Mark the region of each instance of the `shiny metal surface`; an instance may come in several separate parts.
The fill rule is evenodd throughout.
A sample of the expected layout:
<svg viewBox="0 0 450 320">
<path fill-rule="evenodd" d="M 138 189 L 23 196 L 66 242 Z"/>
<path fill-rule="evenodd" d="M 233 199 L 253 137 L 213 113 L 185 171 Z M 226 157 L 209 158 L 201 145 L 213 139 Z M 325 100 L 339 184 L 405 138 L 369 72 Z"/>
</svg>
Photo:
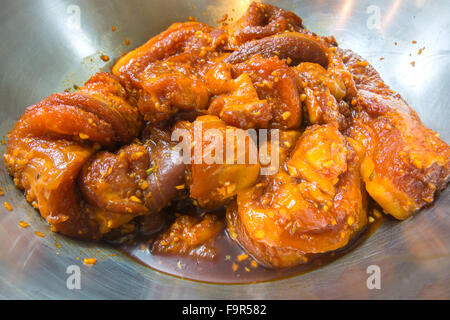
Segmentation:
<svg viewBox="0 0 450 320">
<path fill-rule="evenodd" d="M 216 285 L 183 280 L 153 271 L 103 245 L 78 242 L 52 233 L 14 186 L 1 160 L 0 169 L 0 185 L 5 192 L 0 210 L 0 298 L 121 299 L 216 299 L 248 299 L 411 298 L 450 298 L 450 192 L 445 190 L 433 206 L 402 223 L 389 219 L 371 238 L 342 258 L 318 270 L 292 278 L 266 283 L 243 285 Z M 237 19 L 250 3 L 246 0 L 189 1 L 185 0 L 117 0 L 113 1 L 63 0 L 1 0 L 0 21 L 0 135 L 6 135 L 25 108 L 58 90 L 62 90 L 75 84 L 80 85 L 100 68 L 107 69 L 115 59 L 165 29 L 173 22 L 186 20 L 194 15 L 200 21 L 213 24 L 225 13 Z M 303 18 L 307 27 L 322 35 L 334 34 L 342 47 L 351 48 L 369 60 L 392 88 L 401 93 L 418 112 L 425 124 L 438 132 L 445 141 L 450 142 L 450 73 L 450 3 L 446 0 L 303 0 L 270 1 L 271 3 L 294 11 Z M 78 265 L 81 271 L 81 290 L 69 290 L 65 284 L 69 276 L 66 272 L 69 265 Z M 381 273 L 381 289 L 368 290 L 367 285 L 367 268 L 372 265 L 379 266 Z M 81 259 L 95 256 L 99 262 L 93 267 L 84 266 Z M 11 213 L 2 206 L 4 201 L 11 203 L 14 209 Z M 109 55 L 112 61 L 105 63 L 99 57 L 100 53 Z M 28 222 L 30 227 L 23 229 L 18 226 L 20 220 Z M 131 39 L 131 47 L 124 46 L 124 38 Z M 44 239 L 35 235 L 35 230 L 44 232 Z M 1 145 L 2 155 L 6 146 Z M 112 33 L 111 26 L 118 28 Z"/>
</svg>

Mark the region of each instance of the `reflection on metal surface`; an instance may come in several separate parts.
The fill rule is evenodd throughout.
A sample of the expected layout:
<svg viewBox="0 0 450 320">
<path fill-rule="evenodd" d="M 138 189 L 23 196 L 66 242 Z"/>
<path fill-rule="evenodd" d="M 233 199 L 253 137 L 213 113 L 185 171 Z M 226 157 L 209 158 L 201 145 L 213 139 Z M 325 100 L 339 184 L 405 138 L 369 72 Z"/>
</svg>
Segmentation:
<svg viewBox="0 0 450 320">
<path fill-rule="evenodd" d="M 12 213 L 0 207 L 0 298 L 57 298 L 68 299 L 115 298 L 173 298 L 271 299 L 364 298 L 450 298 L 450 190 L 443 192 L 435 204 L 407 221 L 399 222 L 390 219 L 363 244 L 345 256 L 322 268 L 295 278 L 253 285 L 214 285 L 182 280 L 153 271 L 131 260 L 105 245 L 79 242 L 52 233 L 15 187 L 0 161 L 0 185 L 6 193 L 1 200 L 10 202 L 14 209 Z M 80 84 L 105 63 L 94 57 L 99 52 L 107 52 L 112 61 L 128 49 L 122 45 L 125 38 L 130 38 L 132 46 L 137 46 L 177 21 L 187 20 L 189 16 L 195 16 L 200 22 L 213 23 L 227 13 L 235 19 L 246 9 L 249 1 L 175 0 L 120 0 L 76 1 L 80 9 L 81 33 L 67 33 L 68 7 L 74 3 L 68 0 L 27 1 L 7 1 L 0 12 L 0 50 L 1 62 L 0 93 L 1 105 L 0 132 L 4 137 L 27 106 L 35 103 L 56 90 L 68 87 L 63 81 L 68 73 L 76 75 L 73 82 Z M 401 1 L 379 0 L 337 1 L 280 0 L 269 2 L 300 14 L 308 28 L 322 35 L 335 34 L 341 47 L 353 49 L 371 62 L 390 86 L 401 94 L 419 114 L 426 125 L 438 132 L 445 141 L 450 142 L 450 101 L 447 97 L 450 87 L 450 32 L 448 22 L 450 18 L 449 2 L 445 0 L 426 1 L 422 0 Z M 81 290 L 68 290 L 66 269 L 69 265 L 79 265 L 81 272 Z M 368 290 L 366 268 L 375 264 L 381 269 L 381 290 Z M 368 28 L 368 6 L 380 7 L 382 30 Z M 91 267 L 83 265 L 82 258 L 97 257 L 97 264 Z M 83 57 L 94 55 L 89 68 L 83 68 Z M 23 230 L 17 225 L 22 219 L 31 226 Z M 33 231 L 44 232 L 45 238 L 37 237 Z M 420 56 L 417 51 L 423 47 L 427 47 Z M 117 27 L 115 34 L 110 30 L 113 25 Z M 4 152 L 4 146 L 0 144 L 0 153 Z"/>
<path fill-rule="evenodd" d="M 386 17 L 383 22 L 382 26 L 382 30 L 386 31 L 388 29 L 393 18 L 396 17 L 397 12 L 399 9 L 403 1 L 404 0 L 395 0 L 392 5 L 393 6 L 389 8 L 388 13 Z"/>
<path fill-rule="evenodd" d="M 341 28 L 346 22 L 346 21 L 350 16 L 353 5 L 354 0 L 346 0 L 344 1 L 343 2 L 341 10 L 340 8 L 339 19 L 337 25 L 338 28 Z"/>
</svg>

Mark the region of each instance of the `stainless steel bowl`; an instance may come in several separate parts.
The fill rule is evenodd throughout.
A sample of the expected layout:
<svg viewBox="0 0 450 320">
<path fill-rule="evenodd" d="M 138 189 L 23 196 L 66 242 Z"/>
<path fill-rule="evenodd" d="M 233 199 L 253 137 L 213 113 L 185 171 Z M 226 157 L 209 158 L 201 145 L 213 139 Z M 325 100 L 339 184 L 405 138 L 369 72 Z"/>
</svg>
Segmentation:
<svg viewBox="0 0 450 320">
<path fill-rule="evenodd" d="M 109 298 L 118 299 L 200 299 L 204 298 L 239 299 L 390 298 L 450 298 L 450 191 L 444 191 L 434 205 L 402 223 L 389 219 L 374 235 L 350 253 L 328 265 L 307 274 L 272 282 L 243 285 L 220 285 L 195 282 L 177 278 L 154 271 L 103 245 L 78 242 L 52 233 L 15 187 L 1 162 L 0 167 L 0 184 L 6 194 L 0 200 L 9 202 L 15 209 L 11 212 L 0 207 L 0 298 L 50 298 L 73 299 Z M 213 24 L 225 13 L 236 19 L 248 8 L 249 0 L 152 0 L 96 0 L 24 0 L 8 1 L 2 0 L 0 15 L 0 99 L 1 103 L 0 134 L 6 135 L 27 106 L 37 102 L 53 92 L 81 84 L 99 69 L 108 69 L 115 59 L 165 29 L 173 22 L 186 20 L 193 15 L 200 21 Z M 444 140 L 450 143 L 450 73 L 450 6 L 448 0 L 315 0 L 287 0 L 270 2 L 294 11 L 302 17 L 309 28 L 322 35 L 334 34 L 342 47 L 350 48 L 368 59 L 379 71 L 386 82 L 403 95 L 418 112 L 425 124 L 439 133 Z M 80 266 L 81 290 L 67 288 L 67 268 L 72 265 Z M 367 289 L 368 266 L 377 265 L 381 272 L 381 289 Z M 93 267 L 83 266 L 82 259 L 94 255 L 100 261 Z M 98 57 L 105 53 L 113 60 L 106 64 Z M 22 219 L 31 225 L 24 230 L 17 225 Z M 35 235 L 35 231 L 44 232 L 44 239 Z M 131 39 L 131 47 L 124 44 L 125 38 Z"/>
</svg>

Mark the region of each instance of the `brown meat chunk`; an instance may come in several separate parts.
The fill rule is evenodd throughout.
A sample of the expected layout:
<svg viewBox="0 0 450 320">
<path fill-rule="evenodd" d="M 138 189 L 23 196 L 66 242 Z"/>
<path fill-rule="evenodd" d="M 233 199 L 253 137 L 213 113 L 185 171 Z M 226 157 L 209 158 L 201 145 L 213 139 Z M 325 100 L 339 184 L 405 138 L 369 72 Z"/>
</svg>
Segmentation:
<svg viewBox="0 0 450 320">
<path fill-rule="evenodd" d="M 258 178 L 260 167 L 257 157 L 252 160 L 251 150 L 257 150 L 255 143 L 244 130 L 228 126 L 221 120 L 214 116 L 201 116 L 193 123 L 181 123 L 177 126 L 185 126 L 189 131 L 192 160 L 188 167 L 190 171 L 189 184 L 190 195 L 200 207 L 215 209 L 224 205 L 240 191 L 253 185 Z M 228 149 L 231 156 L 227 157 Z"/>
<path fill-rule="evenodd" d="M 246 61 L 252 56 L 257 54 L 267 59 L 275 56 L 281 59 L 289 59 L 291 65 L 296 65 L 302 62 L 307 62 L 316 63 L 327 69 L 329 61 L 327 44 L 323 43 L 319 38 L 297 32 L 286 32 L 245 43 L 223 60 L 230 63 L 240 63 Z"/>
<path fill-rule="evenodd" d="M 138 111 L 128 103 L 126 94 L 115 76 L 104 73 L 93 76 L 78 92 L 56 94 L 52 95 L 36 105 L 29 107 L 16 124 L 9 138 L 7 152 L 4 157 L 7 167 L 17 186 L 26 192 L 27 198 L 49 223 L 54 231 L 79 238 L 90 239 L 98 239 L 101 235 L 100 227 L 93 217 L 92 212 L 80 198 L 76 181 L 82 167 L 100 147 L 112 147 L 118 143 L 128 142 L 140 131 L 141 121 Z"/>
<path fill-rule="evenodd" d="M 207 108 L 210 94 L 205 85 L 202 78 L 211 63 L 211 59 L 219 59 L 223 52 L 219 48 L 225 40 L 225 33 L 217 31 L 206 25 L 195 22 L 173 24 L 167 31 L 151 39 L 145 44 L 119 59 L 113 68 L 113 73 L 123 80 L 136 100 L 140 111 L 146 120 L 156 123 L 169 119 L 180 110 L 199 110 Z"/>
<path fill-rule="evenodd" d="M 148 212 L 147 208 L 144 204 L 144 195 L 143 191 L 140 187 L 147 178 L 146 170 L 151 167 L 149 154 L 145 146 L 137 144 L 132 144 L 123 148 L 115 154 L 104 151 L 99 153 L 84 167 L 80 177 L 80 189 L 85 199 L 92 205 L 102 209 L 122 213 L 132 213 L 136 215 L 142 214 Z"/>
<path fill-rule="evenodd" d="M 234 24 L 224 27 L 224 28 L 229 36 L 229 42 L 228 46 L 233 49 L 248 41 L 262 38 L 286 31 L 298 31 L 302 30 L 302 20 L 293 13 L 268 4 L 260 3 L 255 1 L 251 3 L 245 14 Z"/>
<path fill-rule="evenodd" d="M 358 95 L 353 101 L 353 123 L 348 133 L 366 147 L 366 153 L 361 168 L 361 172 L 368 192 L 386 212 L 401 220 L 405 219 L 421 208 L 433 202 L 435 194 L 446 187 L 450 176 L 450 148 L 435 132 L 425 127 L 420 120 L 416 112 L 410 108 L 402 98 L 387 87 L 373 68 L 359 57 L 350 51 L 339 51 L 345 63 L 354 74 L 357 81 Z"/>
<path fill-rule="evenodd" d="M 348 118 L 350 111 L 347 105 L 347 110 L 341 108 L 344 106 L 340 103 L 346 104 L 342 100 L 346 94 L 346 90 L 345 86 L 342 82 L 332 78 L 326 70 L 318 64 L 312 63 L 302 63 L 295 68 L 301 82 L 305 96 L 306 108 L 308 115 L 308 119 L 311 124 L 324 124 L 337 121 L 341 129 L 345 129 L 348 125 Z"/>
<path fill-rule="evenodd" d="M 178 217 L 168 230 L 159 235 L 152 245 L 152 253 L 157 254 L 169 254 L 186 255 L 203 258 L 212 259 L 216 258 L 216 252 L 212 248 L 212 243 L 215 237 L 223 228 L 223 222 L 219 219 L 217 215 L 211 214 L 206 214 L 203 218 L 185 215 Z"/>
<path fill-rule="evenodd" d="M 84 167 L 80 175 L 79 182 L 80 189 L 84 197 L 95 213 L 95 219 L 100 221 L 101 229 L 103 233 L 118 227 L 136 217 L 143 215 L 152 215 L 169 205 L 179 192 L 177 186 L 185 184 L 185 164 L 179 161 L 179 153 L 173 150 L 173 145 L 170 141 L 170 135 L 166 132 L 159 129 L 152 128 L 149 140 L 144 144 L 136 143 L 125 146 L 115 153 L 103 151 L 96 154 Z"/>
<path fill-rule="evenodd" d="M 367 223 L 365 192 L 362 187 L 359 171 L 360 163 L 360 150 L 357 144 L 344 139 L 337 129 L 337 125 L 311 126 L 301 137 L 291 155 L 290 165 L 297 167 L 295 172 L 289 174 L 283 170 L 265 178 L 255 186 L 238 194 L 236 205 L 228 207 L 227 218 L 230 235 L 262 264 L 271 267 L 288 267 L 306 262 L 319 254 L 336 250 L 345 246 Z M 345 155 L 336 154 L 341 148 Z M 331 183 L 332 189 L 327 183 L 321 184 L 323 180 Z"/>
<path fill-rule="evenodd" d="M 252 128 L 271 128 L 294 129 L 300 126 L 302 113 L 302 104 L 300 100 L 298 80 L 295 73 L 282 61 L 275 57 L 265 59 L 259 55 L 255 55 L 249 60 L 232 66 L 228 65 L 222 67 L 228 69 L 228 73 L 221 73 L 227 81 L 228 88 L 225 87 L 226 92 L 215 97 L 212 101 L 209 108 L 210 113 L 218 116 L 228 124 L 245 129 Z M 216 72 L 211 76 L 217 76 Z"/>
</svg>

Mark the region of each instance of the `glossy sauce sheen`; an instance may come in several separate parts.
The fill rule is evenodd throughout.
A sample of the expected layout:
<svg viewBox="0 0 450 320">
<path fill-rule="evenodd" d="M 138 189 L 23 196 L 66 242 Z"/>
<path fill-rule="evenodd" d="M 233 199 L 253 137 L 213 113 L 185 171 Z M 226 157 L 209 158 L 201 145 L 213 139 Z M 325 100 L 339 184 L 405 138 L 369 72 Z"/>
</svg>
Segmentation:
<svg viewBox="0 0 450 320">
<path fill-rule="evenodd" d="M 149 247 L 150 238 L 139 237 L 130 243 L 119 245 L 115 245 L 117 249 L 134 260 L 152 269 L 171 275 L 186 279 L 203 282 L 228 284 L 249 283 L 272 281 L 299 275 L 306 273 L 333 262 L 346 254 L 358 246 L 365 241 L 381 226 L 385 219 L 384 217 L 380 217 L 370 224 L 350 243 L 346 247 L 331 253 L 324 254 L 311 261 L 310 263 L 288 268 L 274 269 L 266 268 L 260 265 L 255 268 L 252 264 L 253 258 L 250 256 L 244 260 L 239 262 L 237 257 L 247 253 L 242 248 L 233 241 L 225 230 L 215 237 L 214 242 L 214 248 L 217 253 L 217 257 L 214 260 L 202 259 L 184 255 L 159 255 L 151 253 Z M 233 270 L 233 263 L 238 266 L 237 270 Z"/>
</svg>

